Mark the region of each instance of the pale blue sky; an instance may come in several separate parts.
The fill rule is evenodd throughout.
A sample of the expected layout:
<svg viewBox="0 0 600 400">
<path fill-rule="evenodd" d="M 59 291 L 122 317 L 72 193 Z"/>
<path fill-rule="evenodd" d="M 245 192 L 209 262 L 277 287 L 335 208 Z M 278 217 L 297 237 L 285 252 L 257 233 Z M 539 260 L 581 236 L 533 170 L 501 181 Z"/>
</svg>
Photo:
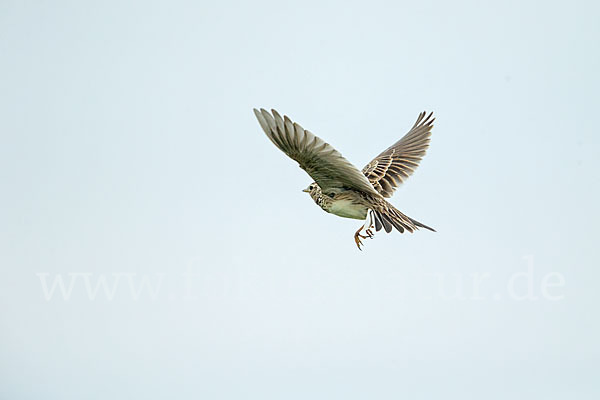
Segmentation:
<svg viewBox="0 0 600 400">
<path fill-rule="evenodd" d="M 0 399 L 154 398 L 359 399 L 375 398 L 450 399 L 598 398 L 600 353 L 598 223 L 600 154 L 596 114 L 600 104 L 599 8 L 595 2 L 359 2 L 88 2 L 5 1 L 0 2 L 0 330 Z M 439 231 L 377 236 L 359 253 L 351 237 L 361 222 L 326 215 L 300 190 L 313 180 L 267 140 L 252 112 L 252 107 L 276 108 L 333 145 L 359 167 L 403 135 L 422 110 L 433 110 L 437 117 L 430 150 L 417 171 L 390 201 L 402 211 Z M 66 300 L 57 289 L 48 300 L 45 291 L 57 276 L 74 285 Z M 111 301 L 102 290 L 91 300 L 86 282 L 94 287 L 100 278 L 116 286 Z M 155 297 L 147 286 L 135 291 L 145 277 L 155 287 Z"/>
</svg>

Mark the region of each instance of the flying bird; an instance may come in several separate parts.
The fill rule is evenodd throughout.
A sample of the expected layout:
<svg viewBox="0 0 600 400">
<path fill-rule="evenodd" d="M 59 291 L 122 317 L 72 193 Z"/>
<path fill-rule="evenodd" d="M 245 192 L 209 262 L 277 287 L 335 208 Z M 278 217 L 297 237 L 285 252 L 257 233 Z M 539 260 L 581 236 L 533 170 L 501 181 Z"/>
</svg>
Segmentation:
<svg viewBox="0 0 600 400">
<path fill-rule="evenodd" d="M 406 230 L 411 233 L 419 228 L 435 231 L 434 229 L 405 215 L 386 200 L 417 168 L 429 145 L 434 120 L 433 113 L 422 112 L 409 132 L 402 138 L 376 157 L 360 171 L 329 144 L 291 120 L 286 116 L 282 117 L 274 108 L 270 113 L 264 109 L 254 109 L 255 115 L 268 138 L 281 150 L 300 165 L 314 180 L 304 191 L 325 211 L 341 217 L 364 220 L 364 224 L 355 232 L 354 241 L 361 251 L 362 239 L 374 238 L 373 229 L 377 232 L 383 229 L 388 233 L 394 228 L 402 233 Z"/>
</svg>

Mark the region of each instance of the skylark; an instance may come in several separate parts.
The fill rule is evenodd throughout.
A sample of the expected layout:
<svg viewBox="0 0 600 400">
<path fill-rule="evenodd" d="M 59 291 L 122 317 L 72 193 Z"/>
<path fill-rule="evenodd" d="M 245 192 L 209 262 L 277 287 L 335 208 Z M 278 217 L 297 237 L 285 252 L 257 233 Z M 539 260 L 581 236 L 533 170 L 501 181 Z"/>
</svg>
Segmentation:
<svg viewBox="0 0 600 400">
<path fill-rule="evenodd" d="M 429 145 L 434 119 L 432 114 L 421 113 L 411 130 L 402 138 L 375 158 L 360 171 L 330 145 L 292 121 L 286 116 L 282 117 L 273 109 L 270 113 L 264 109 L 253 110 L 262 128 L 271 141 L 282 151 L 297 162 L 315 181 L 304 189 L 323 210 L 341 217 L 364 220 L 366 222 L 355 232 L 354 239 L 356 244 L 361 251 L 362 239 L 373 238 L 373 227 L 378 232 L 383 228 L 388 234 L 394 228 L 400 232 L 412 232 L 420 228 L 435 230 L 403 214 L 385 199 L 391 197 L 395 189 L 414 172 Z"/>
</svg>

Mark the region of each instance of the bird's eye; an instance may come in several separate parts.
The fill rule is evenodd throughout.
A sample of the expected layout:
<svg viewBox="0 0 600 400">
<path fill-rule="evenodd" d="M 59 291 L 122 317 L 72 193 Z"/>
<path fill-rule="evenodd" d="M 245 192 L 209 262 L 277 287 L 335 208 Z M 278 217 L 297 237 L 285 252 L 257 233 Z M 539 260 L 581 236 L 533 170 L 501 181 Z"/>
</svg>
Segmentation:
<svg viewBox="0 0 600 400">
<path fill-rule="evenodd" d="M 312 191 L 314 188 L 313 184 L 312 186 L 311 184 L 309 187 L 309 191 L 310 189 Z"/>
</svg>

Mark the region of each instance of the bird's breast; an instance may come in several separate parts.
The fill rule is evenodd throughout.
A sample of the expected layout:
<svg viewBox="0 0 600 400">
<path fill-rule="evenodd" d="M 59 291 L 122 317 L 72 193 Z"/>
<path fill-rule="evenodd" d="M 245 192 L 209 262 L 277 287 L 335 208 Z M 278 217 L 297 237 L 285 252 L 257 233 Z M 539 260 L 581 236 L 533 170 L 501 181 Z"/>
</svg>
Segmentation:
<svg viewBox="0 0 600 400">
<path fill-rule="evenodd" d="M 330 213 L 337 215 L 341 217 L 356 219 L 365 219 L 367 214 L 367 208 L 363 205 L 355 202 L 349 199 L 342 199 L 336 200 L 334 199 L 328 206 L 326 210 Z"/>
</svg>

